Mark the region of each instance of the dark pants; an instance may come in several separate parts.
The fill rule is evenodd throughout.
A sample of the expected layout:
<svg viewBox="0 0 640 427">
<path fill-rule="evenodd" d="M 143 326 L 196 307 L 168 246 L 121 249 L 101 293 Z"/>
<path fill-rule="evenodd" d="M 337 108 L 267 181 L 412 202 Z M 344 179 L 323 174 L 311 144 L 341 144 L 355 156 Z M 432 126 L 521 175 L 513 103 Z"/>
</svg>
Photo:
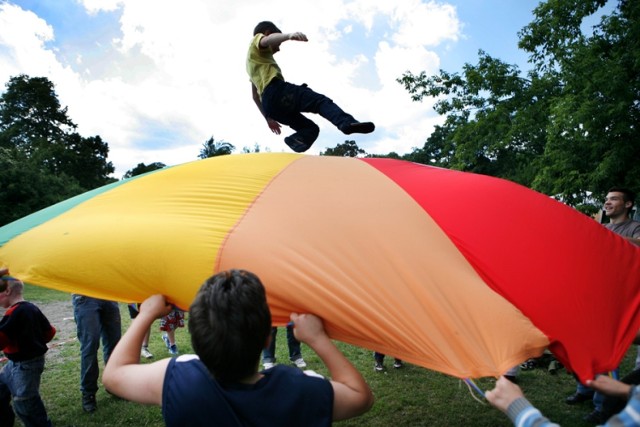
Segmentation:
<svg viewBox="0 0 640 427">
<path fill-rule="evenodd" d="M 383 364 L 385 358 L 385 354 L 377 352 L 374 352 L 374 358 L 375 362 L 382 364 Z M 397 362 L 402 361 L 399 359 L 395 358 L 393 359 Z"/>
<path fill-rule="evenodd" d="M 119 340 L 121 336 L 121 321 L 118 303 L 110 301 L 74 294 L 72 299 L 74 310 L 74 317 L 76 322 L 78 339 L 80 343 L 81 361 L 81 390 L 84 395 L 94 395 L 98 389 L 99 366 L 97 356 L 99 345 L 102 340 L 103 359 L 105 364 Z"/>
<path fill-rule="evenodd" d="M 296 339 L 294 335 L 292 326 L 286 326 L 287 336 L 287 340 L 290 360 L 293 361 L 301 357 L 301 346 L 300 342 Z M 263 363 L 275 363 L 276 359 L 275 355 L 276 347 L 276 342 L 277 328 L 273 327 L 271 331 L 271 341 L 269 347 L 263 350 Z"/>
<path fill-rule="evenodd" d="M 340 129 L 356 121 L 353 117 L 346 113 L 329 98 L 312 90 L 305 84 L 301 86 L 289 83 L 279 79 L 273 79 L 263 92 L 261 100 L 263 109 L 266 116 L 292 128 L 297 131 L 288 138 L 294 138 L 302 143 L 299 148 L 292 147 L 295 151 L 302 152 L 307 150 L 318 137 L 319 129 L 316 124 L 301 113 L 306 112 L 319 114 Z"/>
<path fill-rule="evenodd" d="M 26 427 L 42 427 L 51 425 L 39 392 L 41 377 L 44 368 L 45 360 L 43 355 L 30 360 L 19 362 L 8 361 L 0 372 L 0 426 L 13 426 L 15 418 L 14 409 Z M 13 408 L 10 406 L 13 398 Z"/>
<path fill-rule="evenodd" d="M 602 404 L 602 412 L 605 420 L 618 413 L 623 410 L 627 403 L 627 399 L 623 398 L 605 395 Z M 636 385 L 640 384 L 640 369 L 636 369 L 621 379 L 621 382 L 632 385 Z"/>
</svg>

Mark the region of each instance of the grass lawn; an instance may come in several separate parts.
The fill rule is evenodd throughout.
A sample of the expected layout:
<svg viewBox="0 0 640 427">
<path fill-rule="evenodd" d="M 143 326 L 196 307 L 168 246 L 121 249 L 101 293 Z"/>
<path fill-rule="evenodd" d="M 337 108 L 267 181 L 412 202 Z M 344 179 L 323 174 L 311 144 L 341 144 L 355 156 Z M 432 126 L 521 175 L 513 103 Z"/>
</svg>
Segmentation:
<svg viewBox="0 0 640 427">
<path fill-rule="evenodd" d="M 454 378 L 416 366 L 408 365 L 400 369 L 392 369 L 393 358 L 387 358 L 385 364 L 388 369 L 383 372 L 374 372 L 371 351 L 338 342 L 339 347 L 363 374 L 373 390 L 377 401 L 371 411 L 361 417 L 335 424 L 345 426 L 510 426 L 511 424 L 505 416 L 485 403 L 477 401 L 464 383 Z M 46 368 L 42 378 L 41 393 L 53 425 L 61 426 L 163 426 L 160 408 L 144 406 L 121 400 L 108 394 L 101 388 L 97 394 L 98 410 L 92 414 L 83 413 L 80 402 L 79 379 L 80 366 L 78 341 L 73 341 L 62 346 L 56 354 L 48 357 Z M 575 390 L 575 381 L 563 369 L 555 376 L 542 369 L 520 372 L 519 383 L 530 400 L 550 418 L 566 427 L 587 425 L 581 418 L 592 410 L 589 402 L 576 406 L 567 406 L 563 399 Z M 27 299 L 38 304 L 56 301 L 68 301 L 71 297 L 65 293 L 29 286 L 25 293 Z M 152 328 L 150 349 L 156 358 L 151 361 L 169 356 L 156 322 Z M 317 356 L 303 344 L 303 355 L 308 364 L 308 368 L 326 374 L 325 370 Z M 185 328 L 177 331 L 177 342 L 181 353 L 192 353 L 188 332 Z M 285 333 L 280 330 L 277 343 L 277 359 L 283 363 L 288 363 Z M 632 368 L 636 352 L 634 346 L 629 352 L 622 365 L 621 374 L 627 374 Z M 121 304 L 123 332 L 130 323 L 126 306 Z M 480 379 L 475 382 L 484 390 L 492 389 L 493 379 Z"/>
</svg>

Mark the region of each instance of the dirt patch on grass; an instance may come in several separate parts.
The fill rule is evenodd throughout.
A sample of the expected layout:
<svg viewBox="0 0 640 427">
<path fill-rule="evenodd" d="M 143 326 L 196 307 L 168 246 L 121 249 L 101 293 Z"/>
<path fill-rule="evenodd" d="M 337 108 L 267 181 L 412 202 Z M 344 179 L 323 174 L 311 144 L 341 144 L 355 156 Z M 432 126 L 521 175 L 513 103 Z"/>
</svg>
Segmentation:
<svg viewBox="0 0 640 427">
<path fill-rule="evenodd" d="M 47 358 L 55 357 L 65 345 L 75 342 L 77 340 L 76 329 L 76 324 L 73 315 L 73 306 L 70 298 L 68 301 L 57 301 L 45 303 L 37 303 L 38 306 L 48 319 L 51 324 L 56 328 L 56 334 L 54 338 L 49 344 L 49 350 L 47 353 Z"/>
</svg>

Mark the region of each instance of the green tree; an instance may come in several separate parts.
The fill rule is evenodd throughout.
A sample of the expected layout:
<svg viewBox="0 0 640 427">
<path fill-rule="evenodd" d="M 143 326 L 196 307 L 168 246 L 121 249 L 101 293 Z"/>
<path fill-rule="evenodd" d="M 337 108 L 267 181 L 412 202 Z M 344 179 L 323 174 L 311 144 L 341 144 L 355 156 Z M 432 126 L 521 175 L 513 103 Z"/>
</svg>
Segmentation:
<svg viewBox="0 0 640 427">
<path fill-rule="evenodd" d="M 87 190 L 103 185 L 111 181 L 108 175 L 114 172 L 113 165 L 107 161 L 109 147 L 99 136 L 84 138 L 75 132 L 76 126 L 67 115 L 67 108 L 61 108 L 52 82 L 43 77 L 32 77 L 21 75 L 16 77 L 12 77 L 6 85 L 7 89 L 0 98 L 0 146 L 7 148 L 14 148 L 25 154 L 31 161 L 55 175 L 65 174 L 70 177 L 77 179 L 81 187 Z"/>
<path fill-rule="evenodd" d="M 536 10 L 536 19 L 521 31 L 520 46 L 531 54 L 531 59 L 538 68 L 558 73 L 563 83 L 562 94 L 551 102 L 549 114 L 553 119 L 548 128 L 547 142 L 541 163 L 542 167 L 534 182 L 534 187 L 549 194 L 559 194 L 565 201 L 589 211 L 588 201 L 590 197 L 600 200 L 611 185 L 623 185 L 640 191 L 640 166 L 637 160 L 640 156 L 640 46 L 640 1 L 622 0 L 611 14 L 603 16 L 591 35 L 587 36 L 581 32 L 583 19 L 605 5 L 605 0 L 580 1 L 576 0 L 555 1 L 540 4 Z"/>
<path fill-rule="evenodd" d="M 235 150 L 235 146 L 228 142 L 224 141 L 215 141 L 212 135 L 203 145 L 198 156 L 200 159 L 204 159 L 217 156 L 231 154 Z"/>
<path fill-rule="evenodd" d="M 113 165 L 107 161 L 108 145 L 98 136 L 86 138 L 75 132 L 76 126 L 67 115 L 67 109 L 60 106 L 53 84 L 46 78 L 22 75 L 10 78 L 5 91 L 0 98 L 0 148 L 2 152 L 2 174 L 0 190 L 0 202 L 10 204 L 12 209 L 0 216 L 2 223 L 17 219 L 22 216 L 77 194 L 114 181 L 109 175 L 114 171 Z M 31 188 L 17 188 L 23 186 Z"/>
<path fill-rule="evenodd" d="M 64 174 L 56 175 L 41 169 L 36 165 L 22 152 L 14 148 L 0 147 L 0 207 L 0 226 L 8 223 L 48 206 L 78 194 L 84 191 L 76 180 Z"/>
<path fill-rule="evenodd" d="M 156 170 L 161 169 L 167 166 L 163 163 L 159 162 L 155 162 L 148 165 L 142 163 L 138 163 L 136 167 L 127 171 L 123 176 L 123 180 L 129 178 Z"/>
<path fill-rule="evenodd" d="M 640 1 L 620 0 L 615 9 L 591 29 L 584 27 L 584 21 L 606 4 L 605 0 L 547 0 L 534 9 L 534 20 L 519 33 L 519 46 L 530 54 L 531 70 L 524 77 L 516 66 L 507 64 L 480 51 L 477 65 L 465 64 L 461 73 L 450 73 L 441 70 L 439 76 L 406 73 L 399 79 L 416 102 L 428 96 L 438 98 L 434 109 L 446 119 L 426 141 L 424 146 L 410 155 L 424 163 L 507 178 L 556 197 L 586 212 L 596 209 L 596 203 L 610 185 L 623 185 L 640 190 L 640 166 L 636 160 L 640 154 L 640 95 Z"/>
<path fill-rule="evenodd" d="M 329 156 L 352 157 L 365 156 L 366 154 L 365 150 L 359 147 L 354 140 L 347 140 L 343 143 L 339 143 L 333 148 L 328 148 L 324 151 L 319 153 L 322 156 Z"/>
<path fill-rule="evenodd" d="M 399 80 L 411 94 L 413 100 L 419 101 L 426 97 L 433 97 L 438 99 L 434 106 L 434 110 L 445 117 L 445 122 L 435 128 L 422 149 L 414 150 L 412 160 L 431 165 L 496 176 L 515 181 L 525 185 L 531 185 L 537 166 L 536 161 L 543 152 L 548 116 L 548 101 L 558 90 L 559 82 L 531 71 L 525 79 L 517 66 L 507 64 L 480 51 L 478 65 L 464 64 L 462 73 L 450 73 L 441 70 L 439 75 L 429 77 L 424 72 L 417 75 L 407 72 Z"/>
</svg>

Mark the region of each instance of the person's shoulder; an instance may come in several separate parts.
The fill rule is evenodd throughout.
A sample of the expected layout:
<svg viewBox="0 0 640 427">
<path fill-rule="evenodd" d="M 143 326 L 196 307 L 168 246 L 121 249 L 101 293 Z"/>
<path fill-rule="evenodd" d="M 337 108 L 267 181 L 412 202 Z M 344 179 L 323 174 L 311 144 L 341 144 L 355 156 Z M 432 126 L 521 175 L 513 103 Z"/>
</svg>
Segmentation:
<svg viewBox="0 0 640 427">
<path fill-rule="evenodd" d="M 264 36 L 265 35 L 261 33 L 257 33 L 259 34 L 254 35 L 251 42 L 251 46 L 256 48 L 260 49 L 260 41 Z"/>
<path fill-rule="evenodd" d="M 178 378 L 183 381 L 188 378 L 188 381 L 193 381 L 197 378 L 201 378 L 208 379 L 210 376 L 206 367 L 200 360 L 198 356 L 193 354 L 183 354 L 176 357 L 166 359 L 167 361 L 165 370 L 166 374 L 165 379 L 170 378 Z"/>
<path fill-rule="evenodd" d="M 8 308 L 6 313 L 9 314 L 18 311 L 39 311 L 38 307 L 34 304 L 26 300 L 22 300 L 13 304 L 12 306 Z"/>
</svg>

